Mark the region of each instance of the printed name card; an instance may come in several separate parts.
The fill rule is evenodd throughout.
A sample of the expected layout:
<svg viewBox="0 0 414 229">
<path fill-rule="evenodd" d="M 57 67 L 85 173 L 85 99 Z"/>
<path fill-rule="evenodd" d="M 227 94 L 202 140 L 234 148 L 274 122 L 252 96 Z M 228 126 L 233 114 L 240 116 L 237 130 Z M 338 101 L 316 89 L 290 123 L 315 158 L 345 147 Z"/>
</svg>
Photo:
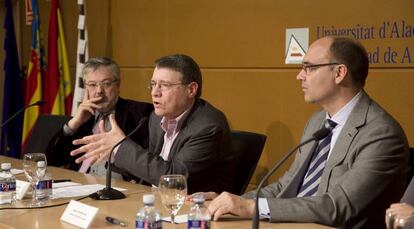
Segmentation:
<svg viewBox="0 0 414 229">
<path fill-rule="evenodd" d="M 61 220 L 82 228 L 88 228 L 89 226 L 92 222 L 96 215 L 98 211 L 98 208 L 93 207 L 74 200 L 71 200 L 68 206 L 65 210 L 61 217 Z"/>
<path fill-rule="evenodd" d="M 16 199 L 18 200 L 22 200 L 29 188 L 30 187 L 30 183 L 25 181 L 17 180 L 16 181 Z"/>
</svg>

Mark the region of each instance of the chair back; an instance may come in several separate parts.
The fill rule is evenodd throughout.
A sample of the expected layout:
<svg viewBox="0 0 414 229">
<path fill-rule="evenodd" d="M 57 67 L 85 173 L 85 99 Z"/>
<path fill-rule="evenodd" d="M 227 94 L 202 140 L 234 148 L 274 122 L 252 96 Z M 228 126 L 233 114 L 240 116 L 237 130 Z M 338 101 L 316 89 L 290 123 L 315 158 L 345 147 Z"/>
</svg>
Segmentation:
<svg viewBox="0 0 414 229">
<path fill-rule="evenodd" d="M 63 126 L 70 118 L 70 116 L 60 115 L 41 114 L 38 118 L 29 137 L 27 144 L 24 148 L 22 152 L 23 152 L 22 156 L 27 153 L 34 153 L 38 152 L 40 153 L 44 153 L 49 142 L 52 138 Z"/>
<path fill-rule="evenodd" d="M 407 173 L 407 184 L 409 184 L 414 175 L 414 148 L 412 147 L 410 147 L 409 150 L 409 169 Z"/>
<path fill-rule="evenodd" d="M 255 170 L 258 162 L 260 158 L 266 140 L 266 136 L 261 134 L 251 132 L 241 131 L 231 131 L 232 145 L 232 149 L 236 159 L 236 185 L 234 193 L 240 195 L 244 193 Z"/>
</svg>

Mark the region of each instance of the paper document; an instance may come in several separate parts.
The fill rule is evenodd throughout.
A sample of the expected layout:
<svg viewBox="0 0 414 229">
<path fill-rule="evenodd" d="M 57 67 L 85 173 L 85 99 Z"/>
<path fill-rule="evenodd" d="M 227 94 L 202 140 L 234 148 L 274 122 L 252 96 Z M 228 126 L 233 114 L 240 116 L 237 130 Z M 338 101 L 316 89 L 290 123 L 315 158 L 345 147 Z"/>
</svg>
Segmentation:
<svg viewBox="0 0 414 229">
<path fill-rule="evenodd" d="M 73 186 L 77 186 L 81 185 L 80 183 L 70 182 L 60 182 L 58 183 L 53 183 L 52 185 L 53 189 L 56 188 L 68 187 Z"/>
<path fill-rule="evenodd" d="M 91 184 L 87 185 L 79 185 L 71 186 L 67 187 L 53 188 L 53 192 L 52 199 L 65 198 L 77 197 L 81 196 L 85 196 L 95 192 L 104 188 L 105 188 L 105 185 L 99 184 Z M 126 191 L 126 189 L 114 187 L 113 188 L 119 191 Z"/>
<path fill-rule="evenodd" d="M 176 215 L 174 219 L 174 220 L 176 224 L 187 223 L 188 219 L 187 215 L 186 214 L 184 215 Z M 162 221 L 167 222 L 171 222 L 171 217 L 162 217 L 162 219 L 161 217 Z"/>
<path fill-rule="evenodd" d="M 25 172 L 23 171 L 25 170 L 17 169 L 12 168 L 11 171 L 12 174 L 15 175 L 21 174 Z"/>
</svg>

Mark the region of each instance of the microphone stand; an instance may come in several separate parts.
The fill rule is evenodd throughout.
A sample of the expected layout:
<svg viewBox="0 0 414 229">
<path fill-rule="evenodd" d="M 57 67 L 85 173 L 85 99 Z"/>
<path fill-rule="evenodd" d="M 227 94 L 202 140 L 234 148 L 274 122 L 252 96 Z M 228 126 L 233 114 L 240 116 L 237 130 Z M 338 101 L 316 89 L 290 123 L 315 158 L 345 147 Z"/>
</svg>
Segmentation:
<svg viewBox="0 0 414 229">
<path fill-rule="evenodd" d="M 30 107 L 35 106 L 41 106 L 45 104 L 47 102 L 44 100 L 40 100 L 36 102 L 28 105 L 22 108 L 15 113 L 13 115 L 0 125 L 0 129 L 1 129 L 11 121 L 18 115 L 25 110 Z"/>
<path fill-rule="evenodd" d="M 306 144 L 313 141 L 318 141 L 326 137 L 331 131 L 331 130 L 325 127 L 315 132 L 311 138 L 301 143 L 294 148 L 286 154 L 284 155 L 282 159 L 278 161 L 262 179 L 257 188 L 255 199 L 255 211 L 253 217 L 252 224 L 252 228 L 254 229 L 258 229 L 259 227 L 259 216 L 258 201 L 260 193 L 260 191 L 263 186 L 265 181 L 283 164 L 297 149 Z"/>
<path fill-rule="evenodd" d="M 90 198 L 97 200 L 110 200 L 121 199 L 125 198 L 125 195 L 121 192 L 111 187 L 111 175 L 112 177 L 111 171 L 112 165 L 111 160 L 113 152 L 116 147 L 122 143 L 139 129 L 147 120 L 147 118 L 142 118 L 137 125 L 134 130 L 133 130 L 116 144 L 111 148 L 108 160 L 107 161 L 106 182 L 106 187 L 96 192 L 89 195 Z"/>
</svg>

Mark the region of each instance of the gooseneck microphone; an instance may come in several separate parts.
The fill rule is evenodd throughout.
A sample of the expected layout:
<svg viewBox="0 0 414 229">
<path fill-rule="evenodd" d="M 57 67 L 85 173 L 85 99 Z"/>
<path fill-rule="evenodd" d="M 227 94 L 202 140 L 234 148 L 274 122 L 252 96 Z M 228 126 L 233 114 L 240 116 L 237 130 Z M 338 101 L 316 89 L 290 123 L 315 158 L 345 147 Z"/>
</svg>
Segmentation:
<svg viewBox="0 0 414 229">
<path fill-rule="evenodd" d="M 286 154 L 284 155 L 282 159 L 278 161 L 278 163 L 273 166 L 267 174 L 263 177 L 258 186 L 256 192 L 255 207 L 255 211 L 253 216 L 252 227 L 254 229 L 258 229 L 259 227 L 259 216 L 258 201 L 260 193 L 260 191 L 265 181 L 283 164 L 297 149 L 306 144 L 313 141 L 318 141 L 324 138 L 330 134 L 331 130 L 327 128 L 323 127 L 324 128 L 320 129 L 314 133 L 313 134 L 311 138 L 299 144 Z"/>
<path fill-rule="evenodd" d="M 121 192 L 111 187 L 111 179 L 112 175 L 111 170 L 112 165 L 111 160 L 114 149 L 128 138 L 132 136 L 137 130 L 139 130 L 148 119 L 149 118 L 142 118 L 139 122 L 137 126 L 127 135 L 111 148 L 108 160 L 107 161 L 106 182 L 106 187 L 101 190 L 98 191 L 89 195 L 90 198 L 97 200 L 110 200 L 121 199 L 125 198 L 125 195 Z"/>
<path fill-rule="evenodd" d="M 35 106 L 41 106 L 45 104 L 47 102 L 44 100 L 40 100 L 36 102 L 28 105 L 22 108 L 15 113 L 13 115 L 0 125 L 0 129 L 1 129 L 11 121 L 18 115 L 25 110 L 30 107 Z"/>
</svg>

